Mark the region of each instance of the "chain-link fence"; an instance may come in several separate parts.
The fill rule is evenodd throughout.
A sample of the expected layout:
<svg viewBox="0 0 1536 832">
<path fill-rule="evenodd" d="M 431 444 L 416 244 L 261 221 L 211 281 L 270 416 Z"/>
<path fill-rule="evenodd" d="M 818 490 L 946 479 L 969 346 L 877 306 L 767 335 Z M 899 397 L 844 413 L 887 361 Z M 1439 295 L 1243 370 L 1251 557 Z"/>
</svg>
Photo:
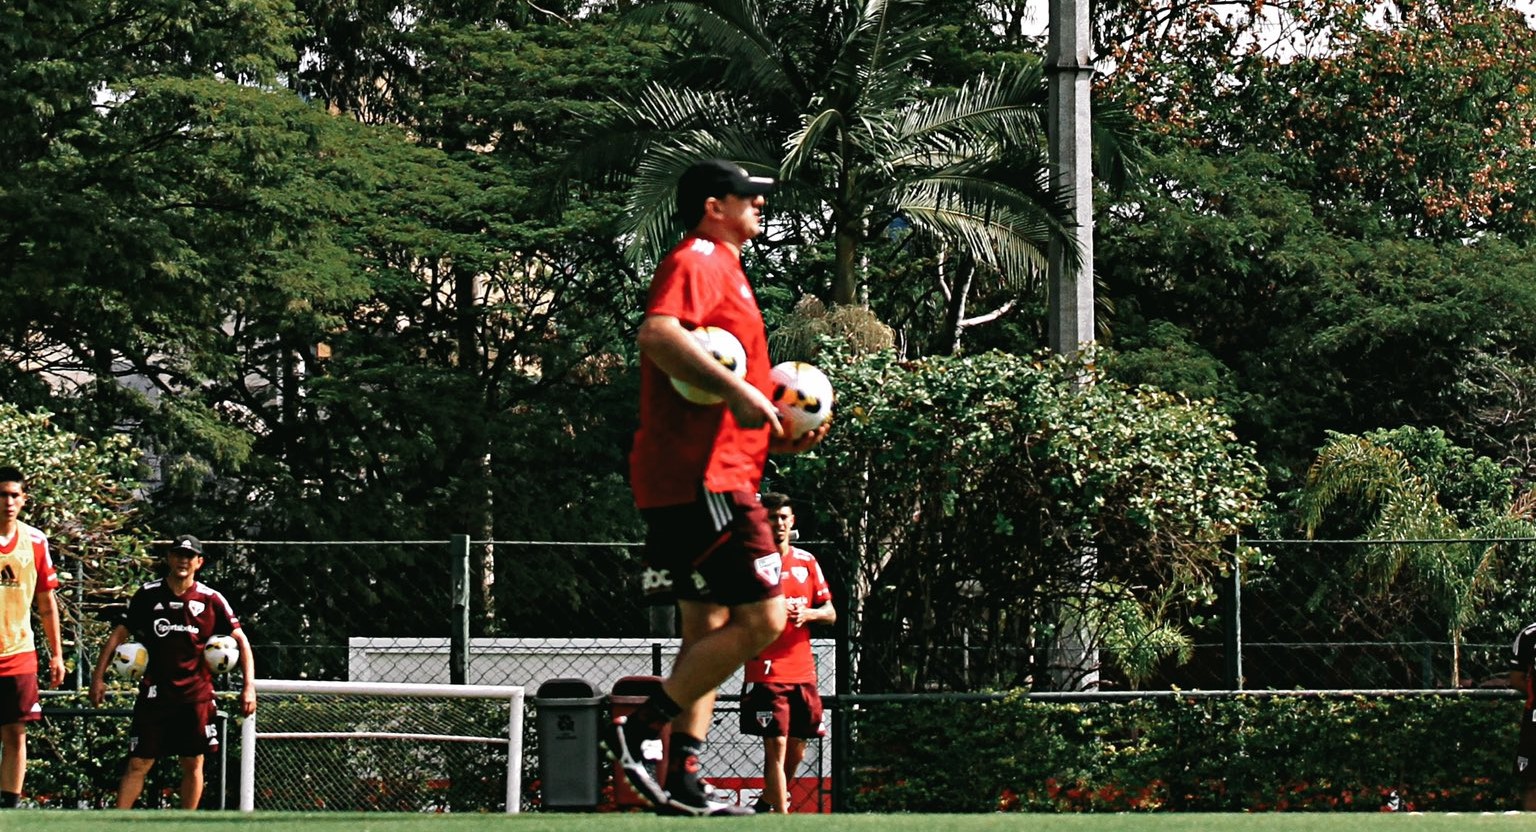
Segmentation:
<svg viewBox="0 0 1536 832">
<path fill-rule="evenodd" d="M 530 694 L 550 679 L 583 679 L 605 694 L 623 677 L 666 675 L 677 647 L 673 612 L 641 602 L 639 544 L 541 541 L 475 541 L 461 535 L 450 539 L 338 542 L 208 541 L 204 582 L 226 593 L 245 625 L 263 678 L 524 685 Z M 1194 598 L 1167 619 L 1188 650 L 1169 650 L 1136 685 L 1145 690 L 1440 689 L 1465 686 L 1504 670 L 1510 639 L 1526 621 L 1524 581 L 1536 541 L 1521 539 L 1390 541 L 1274 540 L 1235 540 L 1231 573 L 1206 597 Z M 832 702 L 829 739 L 811 747 L 801 785 L 822 806 L 847 739 L 838 737 L 836 696 L 900 693 L 861 683 L 858 663 L 875 656 L 923 666 L 924 691 L 957 691 L 1014 686 L 1047 689 L 1027 669 L 1050 667 L 1062 633 L 1022 633 L 1006 639 L 1008 609 L 993 597 L 973 630 L 930 630 L 918 619 L 867 624 L 843 546 L 824 541 L 800 544 L 818 555 L 833 586 L 840 623 L 815 643 L 823 690 Z M 739 734 L 739 678 L 724 685 L 708 754 L 710 770 L 749 799 L 760 781 L 761 753 L 757 741 Z M 1106 689 L 1130 687 L 1124 669 L 1141 645 L 1125 640 L 1126 629 L 1085 627 L 1079 647 Z M 82 689 L 111 615 L 123 599 L 100 598 L 67 625 Z M 85 569 L 69 564 L 65 593 L 84 595 Z M 537 737 L 529 736 L 530 766 L 537 765 Z"/>
<path fill-rule="evenodd" d="M 272 678 L 524 684 L 548 677 L 584 678 L 603 687 L 622 675 L 664 674 L 674 648 L 675 622 L 670 608 L 647 607 L 641 600 L 638 544 L 537 541 L 475 541 L 462 536 L 450 539 L 340 542 L 207 541 L 209 560 L 201 578 L 228 596 L 251 636 L 261 676 Z M 1531 540 L 1320 541 L 1238 540 L 1232 573 L 1208 598 L 1192 600 L 1164 621 L 1188 640 L 1185 657 L 1173 649 L 1134 685 L 1145 689 L 1439 688 L 1459 686 L 1502 669 L 1508 643 L 1525 621 L 1523 570 L 1536 551 Z M 844 692 L 882 693 L 859 680 L 898 677 L 905 666 L 921 667 L 922 690 L 959 690 L 1049 686 L 1030 673 L 1056 661 L 1036 658 L 1060 649 L 1060 634 L 1009 631 L 1007 599 L 978 606 L 973 628 L 934 630 L 920 620 L 868 622 L 860 616 L 874 605 L 857 595 L 850 578 L 857 571 L 834 541 L 804 543 L 817 554 L 832 584 L 841 619 L 832 637 L 846 652 Z M 116 598 L 100 598 L 67 626 L 78 686 L 83 688 L 110 619 L 132 589 L 125 586 Z M 1122 669 L 1141 645 L 1090 627 L 1081 633 L 1107 687 L 1130 688 Z M 71 563 L 64 594 L 84 595 L 87 569 Z M 901 667 L 860 674 L 858 664 L 867 655 Z"/>
</svg>

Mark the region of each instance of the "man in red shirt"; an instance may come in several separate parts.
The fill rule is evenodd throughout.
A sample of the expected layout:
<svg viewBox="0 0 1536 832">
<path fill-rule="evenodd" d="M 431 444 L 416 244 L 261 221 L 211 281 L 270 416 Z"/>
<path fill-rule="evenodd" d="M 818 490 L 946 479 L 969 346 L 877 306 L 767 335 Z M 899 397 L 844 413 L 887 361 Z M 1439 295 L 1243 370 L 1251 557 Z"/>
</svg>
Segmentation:
<svg viewBox="0 0 1536 832">
<path fill-rule="evenodd" d="M 756 811 L 789 812 L 789 787 L 804 757 L 807 739 L 825 736 L 822 704 L 808 623 L 831 624 L 837 620 L 831 592 L 814 555 L 791 545 L 796 518 L 789 496 L 772 492 L 761 495 L 761 502 L 769 516 L 780 559 L 781 588 L 787 611 L 787 627 L 770 646 L 746 664 L 744 681 L 749 686 L 742 699 L 740 722 L 742 733 L 762 737 L 764 750 L 764 790 L 755 807 Z"/>
<path fill-rule="evenodd" d="M 131 809 L 143 789 L 144 779 L 159 756 L 177 755 L 183 773 L 179 793 L 181 809 L 198 809 L 203 788 L 204 753 L 219 751 L 219 739 L 213 721 L 217 711 L 212 676 L 202 654 L 212 635 L 231 635 L 238 644 L 243 683 L 240 698 L 241 713 L 248 717 L 256 708 L 254 663 L 250 644 L 224 595 L 195 579 L 204 562 L 202 542 L 190 535 L 180 535 L 164 552 L 164 578 L 144 584 L 134 595 L 101 651 L 91 682 L 90 697 L 93 705 L 101 705 L 105 691 L 105 674 L 118 645 L 133 639 L 145 645 L 150 657 L 136 698 L 130 733 L 129 755 L 117 796 L 116 808 Z"/>
<path fill-rule="evenodd" d="M 0 809 L 17 807 L 26 771 L 27 751 L 27 723 L 41 719 L 38 685 L 38 661 L 31 621 L 35 606 L 48 645 L 50 686 L 58 688 L 64 679 L 60 622 L 53 591 L 60 585 L 51 562 L 47 538 L 41 531 L 18 520 L 27 499 L 24 475 L 12 465 L 0 467 Z"/>
<path fill-rule="evenodd" d="M 826 426 L 795 440 L 785 437 L 772 401 L 766 333 L 756 298 L 741 265 L 741 247 L 761 232 L 764 197 L 776 184 L 771 179 L 753 176 L 735 163 L 712 158 L 690 166 L 677 183 L 677 215 L 690 232 L 661 262 L 651 284 L 637 343 L 641 351 L 640 420 L 630 460 L 631 489 L 647 526 L 644 585 L 647 593 L 677 601 L 683 645 L 661 692 L 605 730 L 602 744 L 633 786 L 663 814 L 704 815 L 750 814 L 750 810 L 709 800 L 698 769 L 718 686 L 782 631 L 786 614 L 779 587 L 778 561 L 764 511 L 756 496 L 768 453 L 805 451 L 825 438 Z M 735 376 L 694 340 L 689 331 L 700 326 L 723 327 L 739 340 L 747 357 L 745 377 Z M 638 753 L 642 745 L 671 723 L 667 771 L 658 780 Z M 670 377 L 719 397 L 723 402 L 704 406 L 686 400 L 670 385 Z"/>
</svg>

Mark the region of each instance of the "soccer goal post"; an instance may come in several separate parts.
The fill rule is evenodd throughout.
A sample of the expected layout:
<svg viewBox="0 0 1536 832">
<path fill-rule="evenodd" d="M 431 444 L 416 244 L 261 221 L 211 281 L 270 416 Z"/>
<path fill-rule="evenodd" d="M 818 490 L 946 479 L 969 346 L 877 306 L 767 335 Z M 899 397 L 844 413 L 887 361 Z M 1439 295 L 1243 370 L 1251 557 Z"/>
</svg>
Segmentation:
<svg viewBox="0 0 1536 832">
<path fill-rule="evenodd" d="M 519 813 L 522 796 L 524 687 L 512 686 L 341 682 L 259 679 L 254 682 L 258 698 L 257 712 L 244 719 L 241 730 L 239 807 L 241 811 L 495 811 L 501 803 L 506 813 Z"/>
</svg>

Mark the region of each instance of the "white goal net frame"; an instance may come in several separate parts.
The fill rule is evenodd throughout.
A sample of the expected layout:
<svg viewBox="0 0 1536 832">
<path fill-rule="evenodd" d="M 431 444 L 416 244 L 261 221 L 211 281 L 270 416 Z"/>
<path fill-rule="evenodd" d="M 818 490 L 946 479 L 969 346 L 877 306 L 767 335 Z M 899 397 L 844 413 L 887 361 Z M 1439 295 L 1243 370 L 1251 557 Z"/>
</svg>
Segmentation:
<svg viewBox="0 0 1536 832">
<path fill-rule="evenodd" d="M 367 739 L 443 743 L 473 743 L 505 746 L 507 750 L 505 805 L 507 814 L 518 813 L 521 808 L 525 690 L 523 686 L 465 685 L 437 684 L 347 682 L 259 679 L 253 683 L 258 696 L 258 708 L 254 714 L 244 718 L 241 730 L 239 809 L 244 812 L 254 812 L 256 793 L 256 749 L 261 740 L 337 740 Z M 264 732 L 259 729 L 260 694 L 292 694 L 334 697 L 406 697 L 430 699 L 468 699 L 505 700 L 508 711 L 506 736 L 476 736 L 367 730 Z"/>
</svg>

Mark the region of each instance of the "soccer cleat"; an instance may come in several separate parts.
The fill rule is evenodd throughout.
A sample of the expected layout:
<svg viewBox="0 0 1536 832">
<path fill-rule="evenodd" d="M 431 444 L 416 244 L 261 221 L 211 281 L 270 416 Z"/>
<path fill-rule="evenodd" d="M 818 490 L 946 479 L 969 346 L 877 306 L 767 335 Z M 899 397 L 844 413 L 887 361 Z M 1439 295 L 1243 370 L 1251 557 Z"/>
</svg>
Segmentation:
<svg viewBox="0 0 1536 832">
<path fill-rule="evenodd" d="M 705 798 L 700 795 L 690 795 L 681 791 L 678 795 L 669 795 L 665 802 L 657 805 L 656 814 L 664 816 L 689 816 L 704 817 L 727 816 L 749 816 L 755 814 L 752 808 Z"/>
<path fill-rule="evenodd" d="M 761 814 L 771 813 L 775 810 L 773 806 L 759 796 L 750 806 L 754 813 Z"/>
<path fill-rule="evenodd" d="M 624 729 L 626 717 L 617 717 L 609 724 L 600 741 L 608 759 L 618 764 L 635 792 L 652 805 L 659 808 L 668 802 L 668 794 L 658 783 L 644 759 L 633 754 L 630 749 L 630 739 Z"/>
<path fill-rule="evenodd" d="M 700 764 L 697 754 L 689 753 L 684 757 L 678 770 L 669 775 L 666 803 L 657 805 L 657 815 L 680 816 L 749 816 L 755 814 L 753 809 L 716 799 L 713 787 L 699 776 Z"/>
</svg>

